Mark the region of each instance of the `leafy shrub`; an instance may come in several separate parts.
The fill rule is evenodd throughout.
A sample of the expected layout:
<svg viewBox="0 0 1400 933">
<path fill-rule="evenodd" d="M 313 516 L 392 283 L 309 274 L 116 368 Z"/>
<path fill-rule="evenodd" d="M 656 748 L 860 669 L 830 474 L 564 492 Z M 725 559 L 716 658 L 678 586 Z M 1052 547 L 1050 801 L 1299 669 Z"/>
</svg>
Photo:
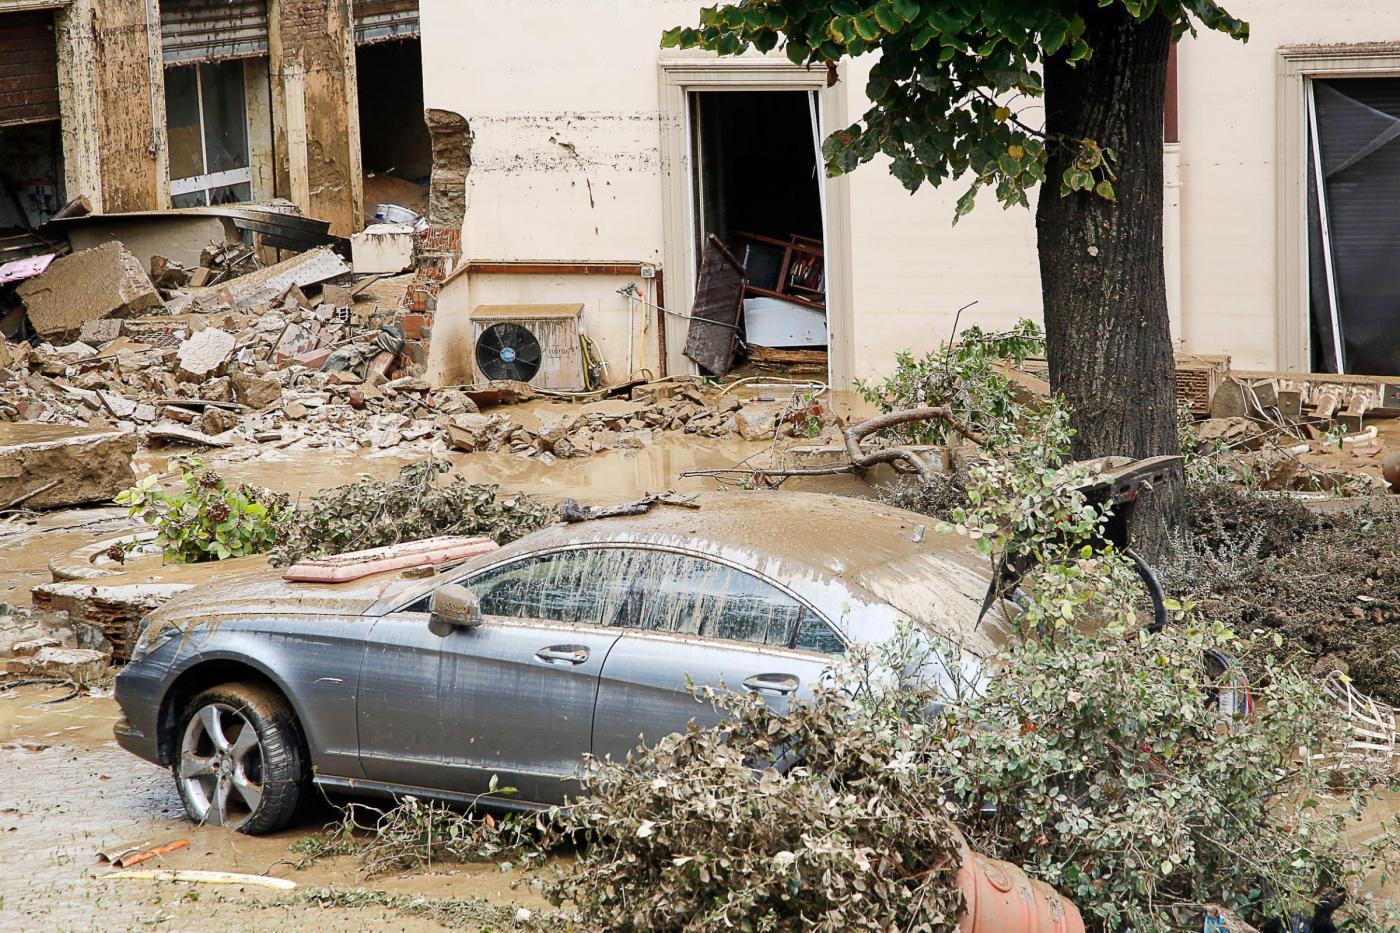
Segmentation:
<svg viewBox="0 0 1400 933">
<path fill-rule="evenodd" d="M 1342 744 L 1337 712 L 1314 679 L 1266 655 L 1258 661 L 1264 675 L 1255 681 L 1256 714 L 1225 725 L 1215 707 L 1201 652 L 1213 646 L 1247 650 L 1222 627 L 1173 626 L 1156 635 L 1122 636 L 1061 631 L 1053 641 L 1028 641 L 1005 653 L 985 691 L 950 712 L 930 760 L 946 776 L 943 785 L 974 848 L 1017 864 L 1076 900 L 1091 930 L 1201 929 L 1201 904 L 1219 902 L 1256 921 L 1309 913 L 1318 893 L 1337 885 L 1352 892 L 1351 915 L 1357 929 L 1378 929 L 1375 907 L 1356 893 L 1365 871 L 1396 852 L 1396 835 L 1384 827 L 1371 850 L 1350 845 L 1345 831 L 1369 800 L 1372 775 L 1363 770 L 1337 767 Z"/>
<path fill-rule="evenodd" d="M 118 495 L 114 501 L 128 507 L 129 513 L 157 529 L 156 543 L 168 558 L 182 562 L 193 563 L 257 555 L 271 549 L 290 510 L 290 501 L 286 496 L 246 484 L 230 487 L 197 456 L 177 458 L 184 490 L 168 494 L 160 486 L 160 476 L 149 476 Z"/>
<path fill-rule="evenodd" d="M 573 870 L 545 890 L 552 903 L 573 905 L 583 928 L 621 930 L 868 930 L 953 931 L 962 901 L 953 879 L 960 862 L 960 838 L 937 806 L 938 794 L 918 756 L 922 726 L 912 719 L 875 715 L 842 691 L 819 690 L 815 703 L 797 705 L 784 717 L 753 696 L 714 697 L 733 717 L 726 726 L 671 735 L 627 762 L 598 762 L 587 783 L 590 796 L 542 821 L 554 842 L 581 837 L 586 843 Z M 771 765 L 779 759 L 794 766 L 782 770 Z"/>
<path fill-rule="evenodd" d="M 382 481 L 367 479 L 319 494 L 287 523 L 271 559 L 275 566 L 285 566 L 305 558 L 321 557 L 443 535 L 482 535 L 504 544 L 555 520 L 552 508 L 525 494 L 501 496 L 496 485 L 469 484 L 459 475 L 443 486 L 435 480 L 450 470 L 450 464 L 438 459 L 405 466 L 394 480 Z"/>
<path fill-rule="evenodd" d="M 855 386 L 864 399 L 886 413 L 925 406 L 947 406 L 966 423 L 984 431 L 996 425 L 1015 424 L 1020 410 L 1012 383 L 996 367 L 1003 360 L 1018 366 L 1031 356 L 1044 352 L 1044 337 L 1037 324 L 1024 319 L 1008 332 L 986 332 L 975 326 L 967 328 L 952 342 L 919 357 L 904 349 L 897 354 L 894 374 L 873 383 L 858 379 Z M 886 430 L 883 435 L 899 444 L 941 444 L 955 440 L 941 423 L 929 422 L 904 425 Z"/>
</svg>

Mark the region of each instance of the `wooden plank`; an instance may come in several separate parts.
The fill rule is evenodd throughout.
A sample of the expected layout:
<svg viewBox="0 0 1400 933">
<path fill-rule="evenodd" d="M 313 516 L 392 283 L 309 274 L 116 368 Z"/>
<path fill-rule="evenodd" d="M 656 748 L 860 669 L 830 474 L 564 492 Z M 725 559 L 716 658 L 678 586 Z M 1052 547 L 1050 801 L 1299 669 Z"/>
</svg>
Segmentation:
<svg viewBox="0 0 1400 933">
<path fill-rule="evenodd" d="M 732 366 L 746 280 L 742 268 L 715 236 L 711 235 L 707 239 L 691 313 L 691 320 L 684 354 L 713 375 L 726 375 Z"/>
</svg>

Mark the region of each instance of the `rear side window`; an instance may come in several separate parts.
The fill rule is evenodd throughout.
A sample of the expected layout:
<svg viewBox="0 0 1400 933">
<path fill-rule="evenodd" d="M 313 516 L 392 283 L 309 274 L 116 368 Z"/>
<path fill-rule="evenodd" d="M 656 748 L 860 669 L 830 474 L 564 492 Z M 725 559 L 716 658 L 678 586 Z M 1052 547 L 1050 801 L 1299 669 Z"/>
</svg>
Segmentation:
<svg viewBox="0 0 1400 933">
<path fill-rule="evenodd" d="M 635 614 L 630 616 L 631 624 L 653 632 L 668 632 L 778 646 L 790 646 L 803 611 L 801 604 L 773 586 L 745 572 L 706 559 L 666 552 L 650 551 L 627 599 Z"/>
<path fill-rule="evenodd" d="M 558 552 L 527 558 L 486 571 L 461 581 L 478 597 L 483 615 L 604 626 L 617 624 L 641 552 L 616 548 Z"/>
<path fill-rule="evenodd" d="M 846 649 L 845 643 L 827 623 L 811 613 L 807 613 L 802 620 L 794 645 L 795 649 L 828 654 L 844 654 Z"/>
</svg>

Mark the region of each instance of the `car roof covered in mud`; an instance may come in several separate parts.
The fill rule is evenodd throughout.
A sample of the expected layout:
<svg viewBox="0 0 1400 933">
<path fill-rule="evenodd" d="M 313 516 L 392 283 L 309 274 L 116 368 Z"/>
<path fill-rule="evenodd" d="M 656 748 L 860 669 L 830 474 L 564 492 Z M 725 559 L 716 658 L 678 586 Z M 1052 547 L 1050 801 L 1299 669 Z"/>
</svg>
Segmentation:
<svg viewBox="0 0 1400 933">
<path fill-rule="evenodd" d="M 495 564 L 523 554 L 560 548 L 609 544 L 638 544 L 687 551 L 723 560 L 788 586 L 835 622 L 850 610 L 852 602 L 892 606 L 898 613 L 972 646 L 985 648 L 1004 637 L 993 619 L 979 619 L 990 580 L 990 563 L 965 538 L 952 532 L 939 533 L 938 520 L 864 499 L 815 493 L 753 491 L 733 493 L 706 493 L 694 497 L 695 508 L 657 502 L 646 513 L 552 525 L 527 536 L 470 565 Z"/>
</svg>

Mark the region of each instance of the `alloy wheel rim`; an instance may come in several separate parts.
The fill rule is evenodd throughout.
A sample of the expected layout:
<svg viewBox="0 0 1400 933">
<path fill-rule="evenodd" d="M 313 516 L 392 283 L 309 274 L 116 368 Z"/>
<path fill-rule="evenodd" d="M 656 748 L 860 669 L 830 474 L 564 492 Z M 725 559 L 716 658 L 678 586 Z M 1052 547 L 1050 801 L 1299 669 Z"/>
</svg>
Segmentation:
<svg viewBox="0 0 1400 933">
<path fill-rule="evenodd" d="M 178 778 L 199 822 L 236 829 L 248 821 L 259 809 L 263 795 L 264 764 L 261 744 L 252 723 L 241 713 L 225 703 L 211 703 L 200 708 L 191 718 L 184 733 L 177 768 Z"/>
</svg>

